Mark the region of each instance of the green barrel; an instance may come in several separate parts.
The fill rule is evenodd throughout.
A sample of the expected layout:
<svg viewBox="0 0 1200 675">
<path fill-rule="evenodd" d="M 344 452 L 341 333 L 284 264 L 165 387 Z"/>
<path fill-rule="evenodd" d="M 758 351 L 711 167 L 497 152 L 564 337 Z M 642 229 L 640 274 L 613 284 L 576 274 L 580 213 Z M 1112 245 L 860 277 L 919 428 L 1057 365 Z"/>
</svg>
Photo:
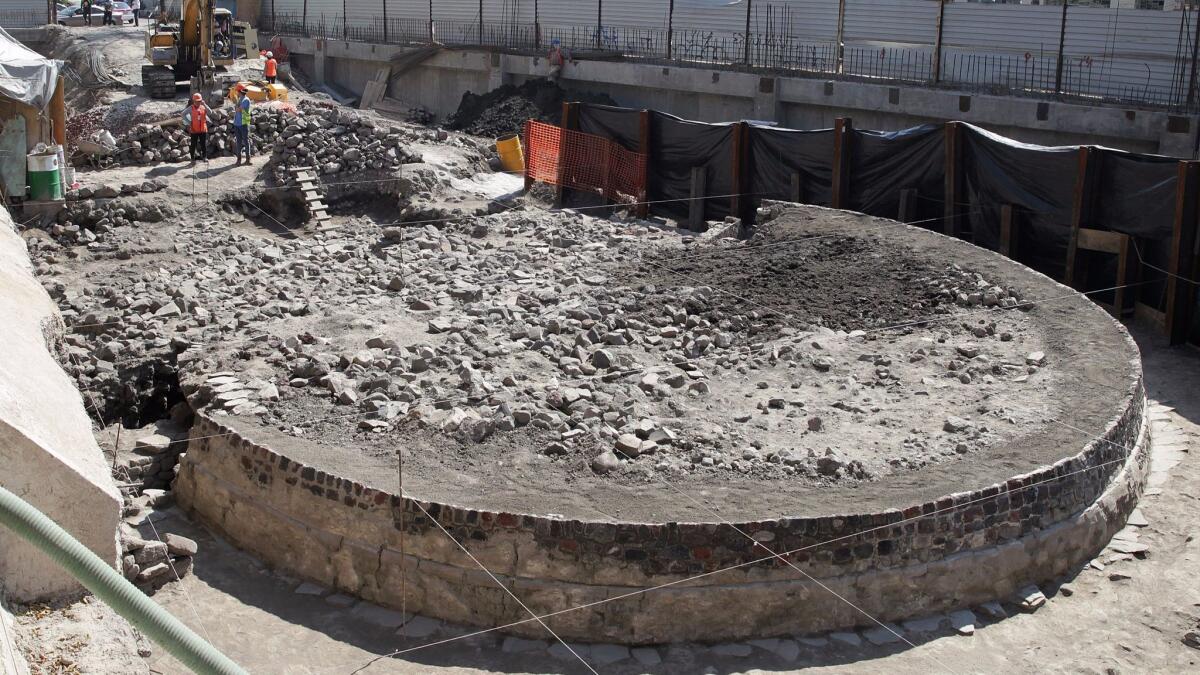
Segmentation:
<svg viewBox="0 0 1200 675">
<path fill-rule="evenodd" d="M 63 198 L 61 170 L 57 153 L 49 154 L 29 154 L 27 165 L 27 179 L 30 189 L 30 199 L 34 201 L 48 201 L 59 200 Z"/>
</svg>

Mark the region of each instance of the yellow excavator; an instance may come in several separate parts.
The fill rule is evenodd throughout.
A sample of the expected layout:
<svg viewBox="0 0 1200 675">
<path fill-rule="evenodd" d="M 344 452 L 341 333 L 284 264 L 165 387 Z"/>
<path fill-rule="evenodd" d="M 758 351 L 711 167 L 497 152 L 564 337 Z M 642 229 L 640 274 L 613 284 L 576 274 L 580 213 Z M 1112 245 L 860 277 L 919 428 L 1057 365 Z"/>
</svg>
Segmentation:
<svg viewBox="0 0 1200 675">
<path fill-rule="evenodd" d="M 235 62 L 236 55 L 233 14 L 228 10 L 215 7 L 215 0 L 181 0 L 179 24 L 165 22 L 165 16 L 154 22 L 146 34 L 146 57 L 149 63 L 142 66 L 143 87 L 151 98 L 173 98 L 179 81 L 189 80 L 192 93 L 203 93 L 206 97 L 218 88 L 218 73 Z"/>
</svg>

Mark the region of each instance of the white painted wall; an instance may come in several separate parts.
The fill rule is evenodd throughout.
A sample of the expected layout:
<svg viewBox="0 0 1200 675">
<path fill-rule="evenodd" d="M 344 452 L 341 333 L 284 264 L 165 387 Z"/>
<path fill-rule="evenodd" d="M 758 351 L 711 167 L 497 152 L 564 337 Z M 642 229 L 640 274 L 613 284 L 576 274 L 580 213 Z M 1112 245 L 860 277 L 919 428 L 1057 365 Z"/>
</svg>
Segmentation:
<svg viewBox="0 0 1200 675">
<path fill-rule="evenodd" d="M 23 241 L 16 233 L 7 210 L 0 208 L 0 331 L 0 453 L 0 484 L 42 511 L 108 563 L 116 565 L 119 554 L 117 531 L 122 501 L 96 439 L 80 393 L 50 353 L 46 339 L 61 330 L 57 307 L 36 279 Z M 82 590 L 78 583 L 55 563 L 7 529 L 0 526 L 0 590 L 17 602 L 56 598 Z"/>
</svg>

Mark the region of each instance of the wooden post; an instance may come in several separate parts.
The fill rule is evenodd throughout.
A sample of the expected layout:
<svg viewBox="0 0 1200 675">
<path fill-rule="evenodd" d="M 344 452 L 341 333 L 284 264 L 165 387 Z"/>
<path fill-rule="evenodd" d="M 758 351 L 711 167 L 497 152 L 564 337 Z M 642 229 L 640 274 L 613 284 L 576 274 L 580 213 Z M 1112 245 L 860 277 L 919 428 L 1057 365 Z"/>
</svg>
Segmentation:
<svg viewBox="0 0 1200 675">
<path fill-rule="evenodd" d="M 834 128 L 834 150 L 831 193 L 831 207 L 837 209 L 847 208 L 848 194 L 850 175 L 851 150 L 853 126 L 851 118 L 836 118 Z"/>
<path fill-rule="evenodd" d="M 898 214 L 898 218 L 899 222 L 910 223 L 916 220 L 916 213 L 918 194 L 917 189 L 904 189 L 900 191 Z"/>
<path fill-rule="evenodd" d="M 699 232 L 705 230 L 705 211 L 706 169 L 702 167 L 693 167 L 691 171 L 688 229 Z"/>
<path fill-rule="evenodd" d="M 1014 209 L 1012 204 L 1002 204 L 1000 212 L 1000 231 L 999 252 L 1004 256 L 1015 259 L 1017 255 L 1018 247 L 1018 243 L 1017 239 L 1018 233 L 1015 228 L 1014 218 L 1013 220 Z"/>
<path fill-rule="evenodd" d="M 309 37 L 308 27 L 307 22 L 307 14 L 308 0 L 303 0 L 302 9 L 302 34 L 307 37 Z"/>
<path fill-rule="evenodd" d="M 555 208 L 562 208 L 566 191 L 564 185 L 567 178 L 566 169 L 566 162 L 567 140 L 565 132 L 577 128 L 578 124 L 578 103 L 564 102 L 560 128 L 564 131 L 562 140 L 560 144 L 558 162 L 558 179 L 556 187 Z"/>
<path fill-rule="evenodd" d="M 50 105 L 50 114 L 53 130 L 53 136 L 56 143 L 65 148 L 67 142 L 66 133 L 65 81 L 64 77 L 61 74 L 57 79 L 56 87 Z"/>
<path fill-rule="evenodd" d="M 381 0 L 382 6 L 383 37 L 383 41 L 386 45 L 388 37 L 387 4 L 387 0 Z M 272 11 L 274 11 L 274 2 L 272 2 Z"/>
<path fill-rule="evenodd" d="M 1058 59 L 1056 67 L 1055 84 L 1055 93 L 1061 93 L 1062 89 L 1063 61 L 1064 59 L 1065 37 L 1067 17 L 1068 3 L 1064 0 L 1062 8 L 1058 54 Z"/>
<path fill-rule="evenodd" d="M 603 12 L 602 5 L 604 0 L 597 0 L 597 19 L 595 37 L 595 47 L 598 49 L 602 49 Z"/>
<path fill-rule="evenodd" d="M 347 4 L 348 0 L 343 0 L 343 39 L 348 41 L 348 19 Z"/>
<path fill-rule="evenodd" d="M 791 173 L 790 184 L 790 188 L 789 197 L 790 201 L 797 203 L 805 203 L 805 188 L 804 177 L 798 172 Z"/>
<path fill-rule="evenodd" d="M 1187 343 L 1190 331 L 1194 297 L 1196 292 L 1195 275 L 1198 216 L 1200 212 L 1200 161 L 1180 161 L 1178 169 L 1177 190 L 1174 226 L 1168 269 L 1166 309 L 1166 332 L 1171 346 Z"/>
<path fill-rule="evenodd" d="M 960 194 L 960 188 L 962 183 L 961 148 L 961 130 L 959 122 L 946 122 L 945 127 L 944 149 L 945 153 L 944 201 L 943 233 L 949 236 L 958 236 L 959 232 L 958 221 Z"/>
<path fill-rule="evenodd" d="M 542 44 L 540 20 L 540 15 L 539 0 L 534 0 L 534 8 L 535 48 L 540 49 L 542 48 Z"/>
<path fill-rule="evenodd" d="M 1078 153 L 1077 174 L 1073 195 L 1073 203 L 1064 279 L 1066 285 L 1077 288 L 1076 269 L 1079 233 L 1080 227 L 1086 227 L 1091 223 L 1095 196 L 1095 188 L 1098 176 L 1099 163 L 1092 161 L 1093 148 L 1089 146 L 1081 146 Z M 1083 279 L 1079 284 L 1086 284 L 1086 279 Z"/>
<path fill-rule="evenodd" d="M 648 182 L 651 164 L 650 141 L 651 128 L 650 123 L 650 111 L 643 109 L 639 116 L 639 152 L 646 156 L 646 170 L 638 197 L 639 204 L 637 205 L 636 212 L 637 217 L 645 219 L 648 215 Z"/>
<path fill-rule="evenodd" d="M 673 44 L 673 17 L 675 4 L 675 0 L 669 0 L 666 40 L 667 40 L 665 57 L 669 60 L 672 58 Z"/>
<path fill-rule="evenodd" d="M 484 42 L 483 29 L 484 19 L 484 4 L 483 0 L 479 0 L 478 5 L 479 18 L 478 29 L 478 44 L 483 46 Z"/>
<path fill-rule="evenodd" d="M 429 33 L 429 39 L 432 44 L 436 39 L 436 33 L 434 19 L 434 0 L 429 0 L 428 7 L 429 27 L 428 25 Z"/>
<path fill-rule="evenodd" d="M 743 218 L 743 206 L 749 201 L 743 198 L 745 179 L 745 156 L 748 143 L 748 124 L 744 122 L 734 123 L 733 132 L 733 144 L 731 165 L 731 180 L 730 215 L 739 218 Z"/>
<path fill-rule="evenodd" d="M 935 27 L 935 42 L 933 54 L 932 69 L 932 79 L 935 84 L 940 82 L 941 78 L 941 69 L 943 38 L 945 6 L 946 0 L 938 0 L 939 4 Z"/>
</svg>

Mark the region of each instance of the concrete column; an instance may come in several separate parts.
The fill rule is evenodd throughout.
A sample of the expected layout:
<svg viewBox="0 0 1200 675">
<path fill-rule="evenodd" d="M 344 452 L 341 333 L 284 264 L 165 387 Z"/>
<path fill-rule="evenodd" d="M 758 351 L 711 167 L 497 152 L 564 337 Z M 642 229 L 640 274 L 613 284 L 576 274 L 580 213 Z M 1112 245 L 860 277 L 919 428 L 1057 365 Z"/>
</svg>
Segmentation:
<svg viewBox="0 0 1200 675">
<path fill-rule="evenodd" d="M 325 48 L 326 44 L 322 39 L 315 41 L 315 48 L 313 53 L 314 65 L 313 79 L 320 84 L 326 84 L 326 53 Z"/>
<path fill-rule="evenodd" d="M 507 71 L 507 55 L 496 53 L 492 53 L 490 57 L 488 71 L 488 91 L 497 89 L 508 82 Z"/>
<path fill-rule="evenodd" d="M 771 77 L 760 77 L 758 81 L 758 85 L 753 97 L 754 111 L 755 120 L 782 122 L 782 112 L 778 94 L 779 84 L 777 78 Z"/>
</svg>

